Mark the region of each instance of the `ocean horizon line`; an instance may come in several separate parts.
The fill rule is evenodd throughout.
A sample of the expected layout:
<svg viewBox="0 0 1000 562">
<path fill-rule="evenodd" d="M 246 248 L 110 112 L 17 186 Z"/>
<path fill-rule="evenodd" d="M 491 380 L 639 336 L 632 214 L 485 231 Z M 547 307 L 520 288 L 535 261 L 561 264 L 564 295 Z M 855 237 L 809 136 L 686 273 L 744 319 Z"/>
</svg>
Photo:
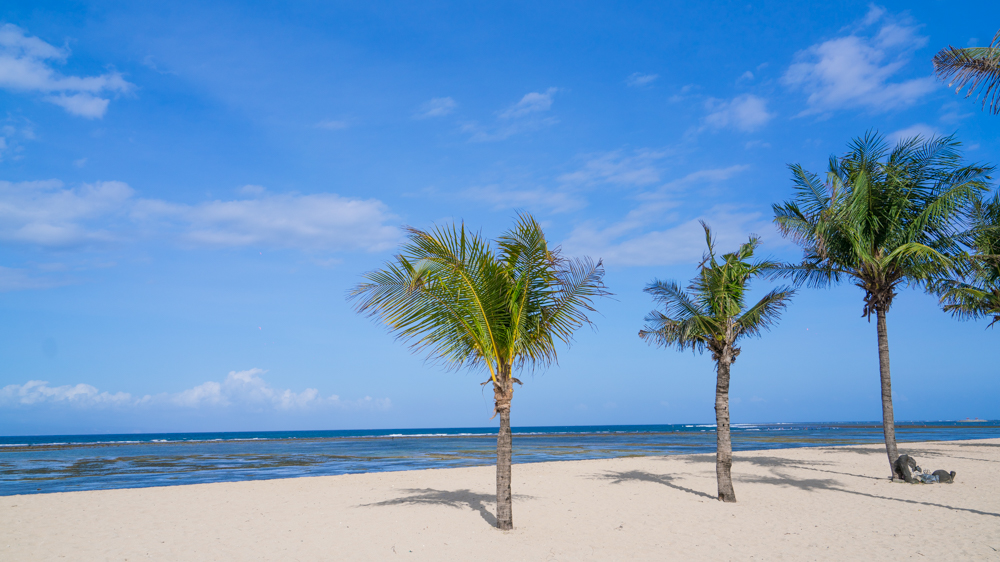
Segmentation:
<svg viewBox="0 0 1000 562">
<path fill-rule="evenodd" d="M 489 426 L 460 427 L 426 427 L 359 429 L 281 430 L 127 432 L 56 434 L 0 435 L 0 448 L 19 447 L 73 445 L 90 445 L 186 442 L 287 440 L 320 439 L 381 438 L 462 437 L 488 437 L 497 435 L 497 428 Z M 608 434 L 645 434 L 670 433 L 687 430 L 713 430 L 717 425 L 713 423 L 674 423 L 668 424 L 542 425 L 512 426 L 512 433 L 517 435 Z M 857 429 L 882 427 L 881 421 L 875 420 L 734 423 L 730 426 L 736 431 L 750 431 L 760 429 L 779 430 L 782 426 L 803 428 L 814 426 L 830 429 L 840 426 Z M 990 427 L 995 424 L 1000 424 L 1000 420 L 968 419 L 960 420 L 905 420 L 896 422 L 897 429 L 906 429 L 911 427 L 928 428 L 933 424 L 953 424 L 944 427 Z M 976 426 L 965 426 L 972 423 Z"/>
</svg>

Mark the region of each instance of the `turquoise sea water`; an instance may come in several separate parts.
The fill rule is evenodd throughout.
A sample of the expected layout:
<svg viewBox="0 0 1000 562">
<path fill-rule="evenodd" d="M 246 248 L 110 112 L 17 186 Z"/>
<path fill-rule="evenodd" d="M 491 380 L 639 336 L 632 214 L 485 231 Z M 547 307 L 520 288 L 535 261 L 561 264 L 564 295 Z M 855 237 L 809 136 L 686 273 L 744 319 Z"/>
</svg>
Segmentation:
<svg viewBox="0 0 1000 562">
<path fill-rule="evenodd" d="M 0 437 L 0 495 L 143 487 L 385 471 L 488 465 L 495 463 L 495 428 L 431 429 L 339 431 L 252 432 Z M 515 463 L 715 452 L 714 425 L 680 425 L 527 427 L 514 428 L 514 459 Z M 834 423 L 744 424 L 733 426 L 734 450 L 754 450 L 796 447 L 883 443 L 882 429 L 878 423 Z M 1000 421 L 971 423 L 955 422 L 908 422 L 896 424 L 899 442 L 1000 438 Z"/>
</svg>

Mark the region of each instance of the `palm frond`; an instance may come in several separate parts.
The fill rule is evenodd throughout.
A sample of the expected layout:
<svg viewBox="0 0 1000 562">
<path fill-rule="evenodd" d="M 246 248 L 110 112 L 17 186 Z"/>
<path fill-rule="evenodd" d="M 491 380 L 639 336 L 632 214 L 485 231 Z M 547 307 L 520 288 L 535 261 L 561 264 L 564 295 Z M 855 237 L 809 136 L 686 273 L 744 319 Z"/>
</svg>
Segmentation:
<svg viewBox="0 0 1000 562">
<path fill-rule="evenodd" d="M 949 87 L 957 85 L 956 93 L 967 87 L 965 98 L 975 95 L 982 98 L 982 106 L 984 110 L 989 104 L 990 111 L 995 114 L 1000 113 L 1000 31 L 999 30 L 988 47 L 957 48 L 949 46 L 936 54 L 933 60 L 935 72 L 940 79 L 949 81 Z"/>
<path fill-rule="evenodd" d="M 588 259 L 566 260 L 548 246 L 540 226 L 531 215 L 519 214 L 515 225 L 496 241 L 496 247 L 477 233 L 469 233 L 463 224 L 422 230 L 406 227 L 407 240 L 396 257 L 378 270 L 367 273 L 347 297 L 356 301 L 356 311 L 383 322 L 397 338 L 408 341 L 415 350 L 426 350 L 430 359 L 442 361 L 451 367 L 487 368 L 494 380 L 505 369 L 548 365 L 556 360 L 555 339 L 569 343 L 574 330 L 588 321 L 586 313 L 594 310 L 592 299 L 609 294 L 603 287 L 603 266 Z"/>
<path fill-rule="evenodd" d="M 981 165 L 962 166 L 960 144 L 953 136 L 926 139 L 918 136 L 902 139 L 890 149 L 877 133 L 871 131 L 851 142 L 844 156 L 830 158 L 827 189 L 829 203 L 822 211 L 804 212 L 806 205 L 816 205 L 816 196 L 803 188 L 805 179 L 816 177 L 800 167 L 792 166 L 793 200 L 774 206 L 774 220 L 782 234 L 797 243 L 803 249 L 803 258 L 800 264 L 786 264 L 770 270 L 770 278 L 788 277 L 796 285 L 825 286 L 850 278 L 866 291 L 866 311 L 872 311 L 871 306 L 887 309 L 895 295 L 895 287 L 902 283 L 932 286 L 934 279 L 964 264 L 951 258 L 960 254 L 962 241 L 971 237 L 972 233 L 964 233 L 972 207 L 986 186 L 992 167 Z"/>
<path fill-rule="evenodd" d="M 788 287 L 779 287 L 772 290 L 755 304 L 740 315 L 735 322 L 737 330 L 741 335 L 754 336 L 759 336 L 761 332 L 768 329 L 777 322 L 782 311 L 786 308 L 796 291 Z"/>
<path fill-rule="evenodd" d="M 708 249 L 699 267 L 699 273 L 685 289 L 674 281 L 655 280 L 644 289 L 663 310 L 653 310 L 645 319 L 646 324 L 638 335 L 652 345 L 676 347 L 700 352 L 711 348 L 715 360 L 721 360 L 720 350 L 733 347 L 737 340 L 746 335 L 756 335 L 777 320 L 778 313 L 788 302 L 795 292 L 787 288 L 776 289 L 748 310 L 744 310 L 745 293 L 752 278 L 770 274 L 784 265 L 770 260 L 751 261 L 761 239 L 753 235 L 735 251 L 717 257 L 710 228 L 704 224 Z"/>
</svg>

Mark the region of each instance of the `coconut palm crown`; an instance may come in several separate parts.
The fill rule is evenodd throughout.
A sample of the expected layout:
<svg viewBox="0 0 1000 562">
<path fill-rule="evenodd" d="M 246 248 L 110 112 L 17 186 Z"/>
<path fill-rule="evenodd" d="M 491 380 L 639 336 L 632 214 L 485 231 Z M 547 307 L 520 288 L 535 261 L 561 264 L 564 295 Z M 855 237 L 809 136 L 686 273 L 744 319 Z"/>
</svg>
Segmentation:
<svg viewBox="0 0 1000 562">
<path fill-rule="evenodd" d="M 999 30 L 988 47 L 955 48 L 950 46 L 937 53 L 933 60 L 934 69 L 939 78 L 950 81 L 949 86 L 957 85 L 956 92 L 960 91 L 967 86 L 966 98 L 976 94 L 982 98 L 982 103 L 984 110 L 989 103 L 990 111 L 994 114 L 1000 113 L 1000 32 Z"/>
<path fill-rule="evenodd" d="M 795 192 L 793 200 L 773 207 L 778 230 L 803 248 L 803 262 L 775 269 L 773 273 L 813 287 L 829 286 L 848 279 L 864 291 L 862 317 L 876 315 L 885 440 L 890 467 L 897 458 L 892 405 L 886 316 L 901 285 L 929 287 L 955 266 L 950 256 L 960 253 L 958 234 L 967 220 L 968 210 L 986 187 L 992 167 L 976 165 L 962 166 L 959 142 L 952 137 L 903 139 L 890 151 L 882 137 L 871 133 L 853 141 L 844 157 L 830 157 L 826 183 L 797 164 L 790 166 Z"/>
<path fill-rule="evenodd" d="M 521 214 L 515 225 L 492 244 L 476 233 L 469 233 L 463 224 L 424 230 L 406 227 L 407 239 L 397 256 L 381 269 L 367 273 L 348 297 L 357 300 L 356 310 L 384 323 L 397 338 L 408 341 L 415 350 L 428 352 L 428 357 L 456 369 L 464 367 L 486 371 L 494 391 L 494 416 L 500 415 L 497 454 L 497 526 L 501 529 L 512 529 L 510 407 L 515 379 L 513 371 L 528 367 L 545 367 L 557 360 L 556 342 L 570 343 L 575 330 L 590 322 L 586 313 L 594 311 L 592 299 L 608 294 L 603 285 L 603 265 L 588 258 L 571 260 L 549 247 L 539 224 L 530 215 Z"/>
<path fill-rule="evenodd" d="M 959 319 L 969 319 L 992 318 L 988 328 L 1000 321 L 1000 192 L 989 201 L 977 201 L 972 208 L 972 227 L 966 235 L 967 245 L 972 249 L 971 253 L 964 253 L 959 256 L 958 278 L 941 281 L 936 288 L 941 297 L 943 309 Z"/>
<path fill-rule="evenodd" d="M 759 237 L 753 236 L 735 252 L 722 255 L 721 260 L 716 256 L 710 228 L 703 223 L 708 248 L 697 275 L 685 290 L 677 282 L 656 280 L 644 289 L 665 311 L 654 310 L 645 318 L 646 326 L 639 333 L 639 337 L 654 345 L 697 351 L 711 350 L 717 369 L 716 407 L 717 427 L 717 464 L 718 498 L 726 502 L 736 502 L 731 475 L 732 457 L 728 400 L 731 365 L 742 351 L 735 343 L 747 336 L 758 336 L 776 322 L 795 291 L 784 286 L 774 289 L 752 306 L 746 309 L 746 296 L 751 278 L 760 276 L 779 264 L 769 260 L 749 262 L 759 244 Z"/>
</svg>

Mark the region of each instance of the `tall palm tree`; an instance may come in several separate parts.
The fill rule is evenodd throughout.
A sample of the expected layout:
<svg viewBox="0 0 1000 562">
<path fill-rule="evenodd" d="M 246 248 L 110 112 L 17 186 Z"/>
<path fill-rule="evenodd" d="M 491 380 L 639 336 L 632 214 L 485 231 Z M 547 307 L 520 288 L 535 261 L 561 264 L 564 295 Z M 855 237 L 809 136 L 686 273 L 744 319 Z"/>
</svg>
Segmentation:
<svg viewBox="0 0 1000 562">
<path fill-rule="evenodd" d="M 989 102 L 991 113 L 1000 114 L 1000 32 L 999 30 L 988 47 L 955 48 L 950 46 L 938 52 L 934 57 L 933 62 L 936 74 L 943 80 L 950 80 L 949 86 L 957 85 L 956 92 L 960 92 L 964 87 L 968 86 L 966 97 L 972 96 L 977 90 L 981 90 L 982 102 L 984 109 Z"/>
<path fill-rule="evenodd" d="M 570 260 L 549 247 L 540 225 L 529 215 L 520 215 L 515 226 L 493 243 L 465 230 L 465 225 L 435 228 L 427 231 L 406 227 L 408 239 L 397 256 L 381 269 L 367 273 L 348 297 L 357 300 L 356 310 L 384 323 L 398 338 L 410 341 L 414 350 L 427 350 L 431 359 L 439 360 L 452 368 L 468 367 L 487 371 L 494 390 L 494 415 L 501 417 L 497 445 L 497 528 L 504 530 L 512 529 L 510 410 L 516 371 L 528 367 L 546 366 L 557 360 L 556 339 L 568 344 L 575 330 L 589 322 L 586 313 L 593 311 L 592 298 L 607 294 L 602 281 L 604 272 L 601 262 L 594 263 L 589 258 Z"/>
<path fill-rule="evenodd" d="M 864 291 L 863 317 L 876 316 L 884 435 L 890 468 L 898 456 L 895 438 L 886 316 L 901 285 L 926 286 L 947 273 L 959 245 L 955 239 L 965 212 L 985 188 L 990 166 L 961 166 L 960 143 L 952 137 L 924 140 L 919 137 L 901 140 L 890 152 L 881 136 L 870 133 L 853 141 L 844 157 L 831 156 L 826 183 L 797 164 L 790 167 L 796 192 L 792 201 L 773 206 L 775 221 L 782 234 L 794 240 L 805 251 L 802 263 L 777 269 L 774 274 L 790 277 L 797 283 L 822 288 L 848 279 Z"/>
<path fill-rule="evenodd" d="M 957 278 L 943 281 L 937 285 L 936 290 L 940 295 L 944 310 L 961 319 L 974 319 L 992 317 L 989 328 L 1000 321 L 1000 192 L 990 201 L 977 201 L 972 208 L 972 227 L 967 234 L 967 243 L 972 249 L 972 255 L 962 253 L 960 257 Z"/>
<path fill-rule="evenodd" d="M 715 405 L 717 426 L 717 464 L 718 498 L 725 502 L 736 502 L 731 476 L 732 452 L 730 432 L 729 399 L 730 367 L 742 351 L 735 345 L 744 336 L 758 336 L 776 321 L 795 292 L 787 287 L 776 288 L 751 307 L 745 309 L 745 297 L 750 281 L 778 264 L 768 261 L 749 262 L 759 244 L 759 237 L 753 236 L 735 252 L 722 255 L 720 261 L 716 258 L 711 231 L 703 222 L 708 249 L 699 268 L 699 274 L 684 290 L 677 282 L 656 280 L 644 288 L 666 311 L 653 310 L 645 319 L 646 325 L 638 335 L 651 344 L 701 352 L 708 348 L 716 364 L 717 380 Z"/>
</svg>

